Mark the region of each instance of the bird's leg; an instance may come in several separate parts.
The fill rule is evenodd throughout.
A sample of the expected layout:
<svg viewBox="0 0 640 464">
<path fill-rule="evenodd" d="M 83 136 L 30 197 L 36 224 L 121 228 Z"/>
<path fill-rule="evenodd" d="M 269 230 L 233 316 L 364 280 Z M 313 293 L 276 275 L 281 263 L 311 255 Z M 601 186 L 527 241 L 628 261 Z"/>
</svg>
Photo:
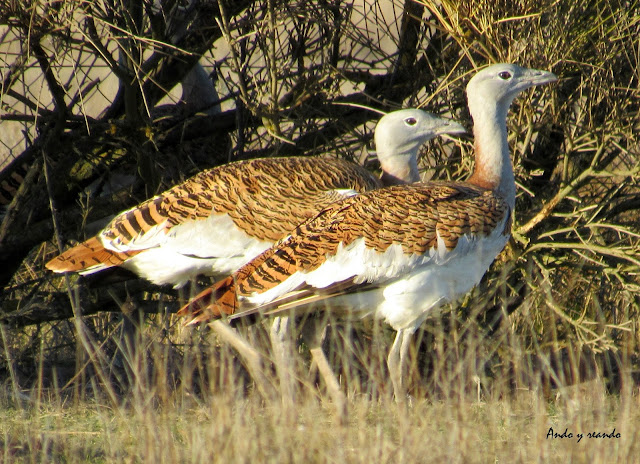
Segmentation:
<svg viewBox="0 0 640 464">
<path fill-rule="evenodd" d="M 403 370 L 411 339 L 414 331 L 411 329 L 399 329 L 387 359 L 387 363 L 394 391 L 394 396 L 397 402 L 402 403 L 406 400 L 406 391 L 403 380 Z"/>
<path fill-rule="evenodd" d="M 347 404 L 346 397 L 342 391 L 334 372 L 327 359 L 322 348 L 322 343 L 326 333 L 327 323 L 311 317 L 312 330 L 303 330 L 303 337 L 310 349 L 311 356 L 319 371 L 336 408 L 339 420 L 342 425 L 346 424 L 347 418 Z"/>
<path fill-rule="evenodd" d="M 221 320 L 216 320 L 208 324 L 223 341 L 230 344 L 240 355 L 243 359 L 246 367 L 254 381 L 258 390 L 265 400 L 269 401 L 276 396 L 271 384 L 265 375 L 261 356 L 248 342 L 226 323 Z"/>
<path fill-rule="evenodd" d="M 404 377 L 406 373 L 407 357 L 411 341 L 413 337 L 414 329 L 405 329 L 403 332 L 401 348 L 400 349 L 400 372 L 401 386 L 406 399 L 408 394 L 406 386 L 404 381 Z"/>
<path fill-rule="evenodd" d="M 396 401 L 400 401 L 404 398 L 402 382 L 400 359 L 400 350 L 402 338 L 402 329 L 397 332 L 397 333 L 393 344 L 388 354 L 387 363 Z"/>
<path fill-rule="evenodd" d="M 283 406 L 286 408 L 293 405 L 295 401 L 295 393 L 293 355 L 292 343 L 290 329 L 291 324 L 290 317 L 274 317 L 269 334 L 272 347 L 274 354 L 274 359 L 279 379 Z"/>
</svg>

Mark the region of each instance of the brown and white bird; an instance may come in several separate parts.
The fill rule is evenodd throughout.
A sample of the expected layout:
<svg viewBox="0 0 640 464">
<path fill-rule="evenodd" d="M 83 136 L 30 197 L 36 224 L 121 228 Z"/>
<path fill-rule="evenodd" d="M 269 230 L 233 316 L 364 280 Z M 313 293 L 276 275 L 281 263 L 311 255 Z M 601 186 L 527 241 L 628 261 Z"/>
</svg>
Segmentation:
<svg viewBox="0 0 640 464">
<path fill-rule="evenodd" d="M 474 172 L 466 182 L 435 182 L 395 186 L 368 192 L 335 203 L 310 220 L 299 226 L 287 237 L 230 276 L 195 297 L 179 314 L 190 315 L 192 322 L 206 321 L 225 315 L 236 318 L 256 313 L 280 314 L 293 308 L 313 310 L 322 309 L 358 317 L 370 315 L 383 319 L 398 332 L 387 359 L 396 398 L 400 400 L 406 395 L 402 383 L 402 367 L 412 334 L 428 315 L 440 306 L 464 294 L 477 284 L 509 239 L 516 192 L 514 177 L 509 151 L 506 122 L 508 110 L 514 98 L 525 89 L 557 80 L 551 72 L 528 69 L 512 64 L 496 64 L 480 71 L 471 79 L 467 87 L 469 109 L 474 121 L 475 151 L 476 164 Z"/>
<path fill-rule="evenodd" d="M 66 251 L 46 264 L 47 269 L 57 272 L 77 271 L 84 275 L 115 266 L 122 266 L 159 285 L 171 284 L 178 288 L 200 274 L 224 275 L 234 271 L 268 248 L 303 222 L 334 202 L 347 196 L 381 187 L 382 182 L 362 167 L 342 159 L 311 157 L 257 159 L 232 163 L 204 171 L 184 182 L 118 215 L 96 236 Z M 424 142 L 440 134 L 465 132 L 464 128 L 455 122 L 439 118 L 418 109 L 405 109 L 386 114 L 377 124 L 375 134 L 377 152 L 385 182 L 418 181 L 417 158 L 419 149 Z"/>
</svg>

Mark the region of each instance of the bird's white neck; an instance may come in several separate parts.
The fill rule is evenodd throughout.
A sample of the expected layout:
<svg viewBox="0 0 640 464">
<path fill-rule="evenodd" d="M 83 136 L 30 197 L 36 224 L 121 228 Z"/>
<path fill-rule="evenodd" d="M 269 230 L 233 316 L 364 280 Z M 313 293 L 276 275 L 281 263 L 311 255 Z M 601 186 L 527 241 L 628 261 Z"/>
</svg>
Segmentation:
<svg viewBox="0 0 640 464">
<path fill-rule="evenodd" d="M 417 149 L 415 154 L 409 153 L 404 153 L 400 154 L 396 153 L 391 156 L 379 151 L 378 158 L 381 165 L 382 173 L 380 179 L 383 185 L 387 186 L 401 184 L 418 182 L 420 179 L 417 162 Z"/>
<path fill-rule="evenodd" d="M 475 169 L 468 181 L 479 186 L 493 190 L 505 199 L 512 209 L 515 204 L 515 196 L 516 192 L 514 174 L 508 146 L 506 120 L 509 107 L 511 102 L 497 104 L 486 99 L 469 96 L 469 108 L 474 121 L 475 157 Z"/>
</svg>

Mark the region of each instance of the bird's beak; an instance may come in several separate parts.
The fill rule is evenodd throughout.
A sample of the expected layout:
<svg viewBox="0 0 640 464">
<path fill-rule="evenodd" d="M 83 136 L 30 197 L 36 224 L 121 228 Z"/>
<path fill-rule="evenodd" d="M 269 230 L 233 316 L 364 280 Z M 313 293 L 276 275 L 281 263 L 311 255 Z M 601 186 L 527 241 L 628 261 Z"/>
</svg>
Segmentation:
<svg viewBox="0 0 640 464">
<path fill-rule="evenodd" d="M 549 83 L 554 82 L 558 79 L 556 75 L 548 71 L 539 70 L 533 69 L 528 69 L 525 73 L 520 79 L 520 85 L 517 86 L 522 90 L 526 89 L 530 87 Z"/>
<path fill-rule="evenodd" d="M 460 124 L 454 121 L 450 120 L 443 120 L 436 130 L 436 135 L 449 134 L 462 134 L 468 131 Z"/>
</svg>

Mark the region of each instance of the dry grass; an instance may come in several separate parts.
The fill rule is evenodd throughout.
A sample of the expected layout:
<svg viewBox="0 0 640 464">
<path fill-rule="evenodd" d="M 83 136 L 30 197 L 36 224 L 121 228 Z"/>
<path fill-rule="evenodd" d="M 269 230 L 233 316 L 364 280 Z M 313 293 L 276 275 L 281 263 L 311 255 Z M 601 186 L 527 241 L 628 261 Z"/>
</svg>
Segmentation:
<svg viewBox="0 0 640 464">
<path fill-rule="evenodd" d="M 603 365 L 589 365 L 585 373 L 592 379 L 577 383 L 563 374 L 563 368 L 579 370 L 573 359 L 566 359 L 561 368 L 548 358 L 535 362 L 528 358 L 520 336 L 511 329 L 489 339 L 481 337 L 480 328 L 442 319 L 430 320 L 417 350 L 412 355 L 411 399 L 405 407 L 391 400 L 391 386 L 383 365 L 391 333 L 380 324 L 352 327 L 341 325 L 331 333 L 325 347 L 340 370 L 341 385 L 348 396 L 348 424 L 340 425 L 302 345 L 295 366 L 295 398 L 281 398 L 275 371 L 268 367 L 265 373 L 275 392 L 272 396 L 261 396 L 229 347 L 218 344 L 212 334 L 202 328 L 191 334 L 175 324 L 166 338 L 161 335 L 163 320 L 151 317 L 142 336 L 130 345 L 119 333 L 122 324 L 115 324 L 114 336 L 98 347 L 105 358 L 89 362 L 80 350 L 81 375 L 64 387 L 55 380 L 66 376 L 44 360 L 50 358 L 41 352 L 35 371 L 16 370 L 5 383 L 0 396 L 0 432 L 4 462 L 252 462 L 535 462 L 632 462 L 639 454 L 640 423 L 637 383 L 632 377 L 630 360 L 620 359 L 617 388 L 611 389 Z M 242 330 L 256 346 L 264 346 L 266 336 L 260 324 Z M 613 438 L 591 438 L 588 433 L 615 433 Z M 550 438 L 551 427 L 556 434 L 573 433 L 573 438 Z M 93 316 L 95 325 L 107 316 Z M 265 348 L 262 352 L 266 361 L 271 353 Z M 425 345 L 432 347 L 428 355 L 423 352 Z M 502 365 L 486 365 L 497 359 Z"/>
<path fill-rule="evenodd" d="M 3 462 L 253 462 L 535 462 L 629 462 L 638 456 L 639 420 L 638 399 L 627 374 L 623 374 L 625 387 L 617 394 L 608 393 L 600 377 L 577 386 L 555 389 L 549 397 L 542 384 L 516 388 L 493 387 L 476 389 L 460 371 L 466 361 L 458 359 L 458 366 L 439 372 L 449 384 L 440 391 L 414 397 L 406 407 L 392 402 L 387 378 L 371 366 L 368 378 L 342 377 L 349 399 L 349 423 L 339 426 L 331 405 L 322 400 L 322 389 L 310 384 L 305 365 L 296 366 L 301 384 L 292 408 L 282 404 L 280 396 L 265 398 L 257 394 L 227 348 L 201 343 L 180 355 L 167 356 L 167 347 L 144 339 L 140 344 L 150 348 L 134 355 L 121 355 L 112 365 L 112 384 L 101 384 L 98 375 L 90 375 L 99 364 L 88 370 L 81 390 L 41 385 L 23 392 L 6 382 L 0 397 L 0 436 Z M 384 346 L 368 347 L 371 360 L 385 355 Z M 549 438 L 550 427 L 560 435 L 566 430 L 573 438 Z M 613 433 L 619 438 L 592 438 L 589 433 Z M 116 390 L 117 378 L 126 379 L 127 390 Z M 110 398 L 114 393 L 118 399 L 115 404 Z M 178 368 L 178 376 L 168 374 Z M 444 354 L 435 351 L 434 358 Z"/>
</svg>

